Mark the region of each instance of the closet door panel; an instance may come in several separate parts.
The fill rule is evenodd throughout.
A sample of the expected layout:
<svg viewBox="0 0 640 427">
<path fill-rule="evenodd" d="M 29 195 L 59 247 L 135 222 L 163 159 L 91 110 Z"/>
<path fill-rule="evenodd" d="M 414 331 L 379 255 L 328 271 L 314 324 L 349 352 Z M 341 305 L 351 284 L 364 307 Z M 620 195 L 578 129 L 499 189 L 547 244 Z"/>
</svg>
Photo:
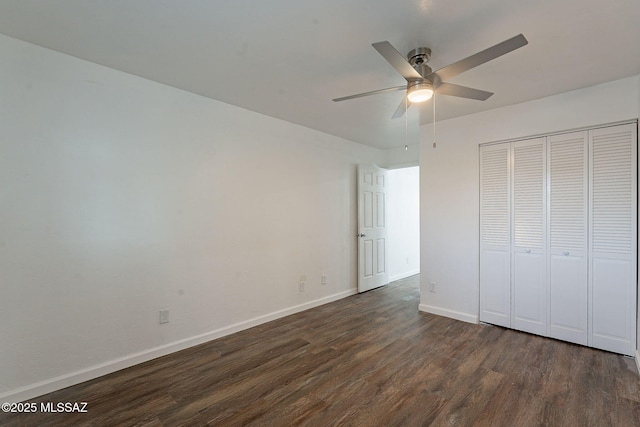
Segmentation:
<svg viewBox="0 0 640 427">
<path fill-rule="evenodd" d="M 587 131 L 550 136 L 548 140 L 549 194 L 549 276 L 549 336 L 576 343 L 586 345 L 588 341 L 587 284 L 587 231 L 588 183 L 587 174 L 588 166 Z"/>
<path fill-rule="evenodd" d="M 509 178 L 510 148 L 509 144 L 501 144 L 480 147 L 480 320 L 486 322 L 506 327 L 510 326 L 511 310 L 510 287 L 510 231 L 509 227 L 510 209 L 510 183 Z"/>
<path fill-rule="evenodd" d="M 632 317 L 629 310 L 629 294 L 631 271 L 631 261 L 618 259 L 608 259 L 600 257 L 594 259 L 592 267 L 593 286 L 592 295 L 594 308 L 591 319 L 593 327 L 592 334 L 592 346 L 598 348 L 625 354 L 634 355 L 630 346 L 633 326 L 630 321 Z"/>
<path fill-rule="evenodd" d="M 547 304 L 545 280 L 545 268 L 546 260 L 544 254 L 532 253 L 514 252 L 514 306 L 513 310 L 514 314 L 512 328 L 540 335 L 546 335 L 546 320 Z"/>
<path fill-rule="evenodd" d="M 551 255 L 550 260 L 550 269 L 553 273 L 550 277 L 550 331 L 549 336 L 555 338 L 587 346 L 587 279 L 585 258 L 580 256 Z"/>
<path fill-rule="evenodd" d="M 487 249 L 482 252 L 481 273 L 481 307 L 480 320 L 489 323 L 501 326 L 510 327 L 510 307 L 511 303 L 510 298 L 510 260 L 509 253 L 504 251 Z"/>
<path fill-rule="evenodd" d="M 637 144 L 636 125 L 620 125 L 590 131 L 590 160 L 592 172 L 590 184 L 590 250 L 591 260 L 589 285 L 590 297 L 590 325 L 591 329 L 590 344 L 594 347 L 630 355 L 635 351 L 636 282 L 637 184 Z"/>
<path fill-rule="evenodd" d="M 512 177 L 513 187 L 512 191 L 513 257 L 513 301 L 512 328 L 541 335 L 547 334 L 547 297 L 546 274 L 546 160 L 545 137 L 512 143 Z"/>
</svg>

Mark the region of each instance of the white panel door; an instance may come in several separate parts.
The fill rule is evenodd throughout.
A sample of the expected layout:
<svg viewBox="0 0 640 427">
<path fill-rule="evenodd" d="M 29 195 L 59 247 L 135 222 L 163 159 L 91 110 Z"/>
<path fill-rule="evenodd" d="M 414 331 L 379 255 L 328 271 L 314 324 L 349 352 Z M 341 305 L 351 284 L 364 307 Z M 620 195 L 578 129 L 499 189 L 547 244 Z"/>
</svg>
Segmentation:
<svg viewBox="0 0 640 427">
<path fill-rule="evenodd" d="M 506 143 L 497 145 L 485 146 L 480 147 L 480 321 L 503 326 L 511 326 L 510 272 L 510 181 L 509 177 L 510 145 Z"/>
<path fill-rule="evenodd" d="M 547 335 L 547 314 L 546 239 L 546 154 L 545 137 L 512 143 L 512 222 L 513 226 L 512 237 L 513 268 L 512 273 L 512 328 L 541 335 Z"/>
<path fill-rule="evenodd" d="M 636 125 L 629 124 L 593 130 L 589 132 L 590 144 L 590 160 L 592 172 L 590 182 L 590 238 L 589 245 L 591 261 L 589 286 L 590 296 L 590 346 L 633 356 L 635 349 L 636 303 L 637 163 L 637 144 Z"/>
<path fill-rule="evenodd" d="M 587 131 L 552 136 L 548 137 L 549 215 L 549 247 L 548 251 L 549 285 L 549 336 L 555 338 L 580 344 L 587 345 L 587 201 L 587 171 L 588 166 Z"/>
<path fill-rule="evenodd" d="M 387 264 L 387 231 L 386 204 L 388 192 L 388 179 L 387 170 L 371 165 L 359 165 L 358 170 L 358 260 L 358 292 L 364 292 L 387 284 L 389 280 Z"/>
</svg>

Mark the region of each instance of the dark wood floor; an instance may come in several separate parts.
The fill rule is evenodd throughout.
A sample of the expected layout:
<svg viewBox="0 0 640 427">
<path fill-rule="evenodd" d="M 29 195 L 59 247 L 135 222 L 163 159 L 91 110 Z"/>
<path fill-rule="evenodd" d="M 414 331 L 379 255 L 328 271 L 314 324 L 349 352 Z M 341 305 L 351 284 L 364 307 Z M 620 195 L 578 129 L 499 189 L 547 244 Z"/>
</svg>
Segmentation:
<svg viewBox="0 0 640 427">
<path fill-rule="evenodd" d="M 418 275 L 382 288 L 328 304 L 32 400 L 38 402 L 87 402 L 87 414 L 0 414 L 0 426 L 59 426 L 86 425 L 101 426 L 195 425 L 316 426 L 411 426 L 415 425 L 454 426 L 640 426 L 640 381 L 631 358 L 488 325 L 474 325 L 419 312 Z"/>
</svg>

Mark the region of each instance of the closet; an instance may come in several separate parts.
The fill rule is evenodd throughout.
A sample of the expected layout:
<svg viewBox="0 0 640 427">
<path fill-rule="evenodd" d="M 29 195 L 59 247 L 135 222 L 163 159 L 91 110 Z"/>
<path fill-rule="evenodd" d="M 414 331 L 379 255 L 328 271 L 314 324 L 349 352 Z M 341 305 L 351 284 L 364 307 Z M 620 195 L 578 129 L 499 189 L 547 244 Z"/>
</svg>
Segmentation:
<svg viewBox="0 0 640 427">
<path fill-rule="evenodd" d="M 528 139 L 480 146 L 480 321 L 633 356 L 636 346 L 637 182 L 637 123 L 633 122 Z"/>
</svg>

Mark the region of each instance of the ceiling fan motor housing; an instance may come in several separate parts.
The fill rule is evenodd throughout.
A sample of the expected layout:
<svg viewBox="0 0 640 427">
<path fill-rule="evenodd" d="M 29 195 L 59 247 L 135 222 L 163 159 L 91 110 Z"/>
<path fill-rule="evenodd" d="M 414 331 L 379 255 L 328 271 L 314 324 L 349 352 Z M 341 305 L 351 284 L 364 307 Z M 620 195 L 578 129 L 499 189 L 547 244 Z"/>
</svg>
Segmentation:
<svg viewBox="0 0 640 427">
<path fill-rule="evenodd" d="M 433 84 L 429 80 L 425 79 L 421 80 L 418 80 L 410 82 L 407 84 L 407 88 L 408 92 L 411 92 L 420 89 L 429 89 L 433 90 Z"/>
<path fill-rule="evenodd" d="M 407 58 L 409 62 L 412 66 L 426 64 L 429 60 L 431 56 L 431 49 L 424 47 L 419 47 L 412 50 L 407 54 Z"/>
<path fill-rule="evenodd" d="M 432 70 L 427 64 L 431 56 L 431 49 L 424 47 L 420 47 L 410 51 L 407 55 L 408 61 L 415 70 L 422 76 L 427 76 L 431 74 Z M 409 82 L 409 86 L 411 86 L 411 82 Z"/>
</svg>

